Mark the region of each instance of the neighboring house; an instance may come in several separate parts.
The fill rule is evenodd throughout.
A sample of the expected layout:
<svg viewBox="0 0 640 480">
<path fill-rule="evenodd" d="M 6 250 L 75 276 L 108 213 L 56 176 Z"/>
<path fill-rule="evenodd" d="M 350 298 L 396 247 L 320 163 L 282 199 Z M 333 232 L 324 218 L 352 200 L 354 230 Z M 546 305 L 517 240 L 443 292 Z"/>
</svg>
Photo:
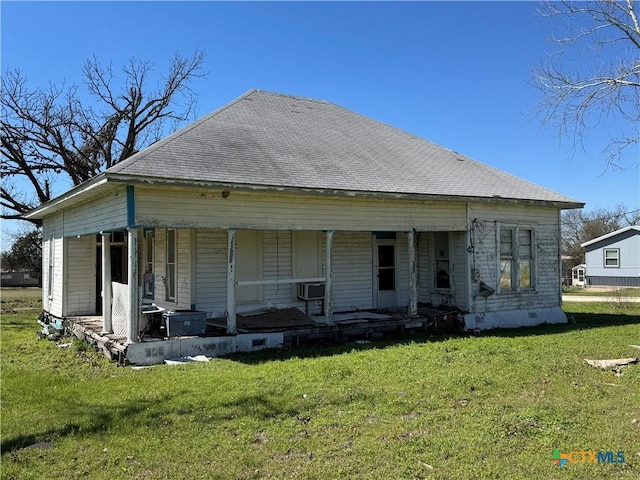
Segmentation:
<svg viewBox="0 0 640 480">
<path fill-rule="evenodd" d="M 561 307 L 560 210 L 583 207 L 582 203 L 503 172 L 405 132 L 360 115 L 332 103 L 260 91 L 250 92 L 27 214 L 28 219 L 43 219 L 43 297 L 45 313 L 53 317 L 101 314 L 104 332 L 118 331 L 129 339 L 129 353 L 134 352 L 141 328 L 140 301 L 168 309 L 206 312 L 206 317 L 225 317 L 227 334 L 236 340 L 229 349 L 243 349 L 236 321 L 239 312 L 267 307 L 310 309 L 316 320 L 332 326 L 338 312 L 403 308 L 410 317 L 417 314 L 419 304 L 449 305 L 463 310 L 465 328 L 476 329 L 567 322 Z M 307 302 L 308 297 L 324 297 L 324 302 Z M 161 355 L 148 347 L 145 356 Z"/>
<path fill-rule="evenodd" d="M 578 286 L 582 287 L 586 285 L 586 264 L 580 264 L 572 268 L 571 273 L 572 271 L 572 277 L 571 286 Z"/>
<path fill-rule="evenodd" d="M 586 286 L 640 287 L 640 226 L 629 226 L 581 244 L 585 250 L 586 272 Z"/>
<path fill-rule="evenodd" d="M 1 287 L 29 287 L 38 286 L 39 282 L 37 278 L 32 278 L 28 272 L 20 271 L 1 271 Z"/>
</svg>

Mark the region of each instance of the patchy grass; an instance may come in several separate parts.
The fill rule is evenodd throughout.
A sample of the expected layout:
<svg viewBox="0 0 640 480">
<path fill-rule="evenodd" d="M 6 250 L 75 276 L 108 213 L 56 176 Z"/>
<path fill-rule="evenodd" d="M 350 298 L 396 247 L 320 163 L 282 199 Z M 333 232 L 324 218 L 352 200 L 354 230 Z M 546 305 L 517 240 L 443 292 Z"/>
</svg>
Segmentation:
<svg viewBox="0 0 640 480">
<path fill-rule="evenodd" d="M 635 288 L 631 287 L 627 288 L 600 288 L 594 287 L 590 288 L 576 287 L 571 286 L 563 288 L 563 293 L 574 296 L 598 296 L 619 298 L 640 297 L 640 288 Z"/>
<path fill-rule="evenodd" d="M 4 314 L 1 320 L 2 401 L 1 405 L 2 477 L 8 479 L 62 478 L 217 479 L 284 478 L 314 479 L 361 478 L 493 479 L 497 478 L 636 479 L 640 474 L 640 365 L 625 367 L 621 376 L 584 365 L 583 358 L 616 358 L 639 354 L 627 344 L 640 342 L 640 306 L 621 310 L 605 304 L 573 304 L 565 306 L 576 323 L 496 332 L 475 337 L 411 337 L 369 344 L 239 355 L 200 364 L 170 367 L 158 366 L 140 370 L 118 367 L 78 344 L 61 350 L 52 342 L 35 340 L 35 312 Z M 548 459 L 555 448 L 566 454 L 573 450 L 624 451 L 624 464 L 570 464 L 560 469 Z M 51 448 L 23 448 L 39 442 L 51 442 Z"/>
<path fill-rule="evenodd" d="M 0 295 L 1 313 L 14 313 L 18 311 L 40 310 L 42 305 L 42 292 L 41 288 L 33 287 L 22 287 L 18 288 L 8 287 L 3 287 L 0 291 Z"/>
</svg>

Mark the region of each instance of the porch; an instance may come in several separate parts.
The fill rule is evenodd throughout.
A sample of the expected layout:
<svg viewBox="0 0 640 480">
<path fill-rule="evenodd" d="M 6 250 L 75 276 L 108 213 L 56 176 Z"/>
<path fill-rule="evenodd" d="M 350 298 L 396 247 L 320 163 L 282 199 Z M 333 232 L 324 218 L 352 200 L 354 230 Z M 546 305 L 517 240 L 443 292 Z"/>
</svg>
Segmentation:
<svg viewBox="0 0 640 480">
<path fill-rule="evenodd" d="M 78 338 L 92 344 L 108 358 L 123 365 L 148 365 L 162 363 L 167 359 L 199 355 L 218 357 L 232 353 L 257 351 L 267 348 L 280 348 L 289 350 L 305 346 L 346 343 L 358 340 L 373 340 L 391 336 L 429 332 L 452 332 L 460 329 L 460 311 L 452 307 L 436 307 L 420 304 L 416 316 L 410 316 L 399 309 L 356 311 L 334 313 L 334 323 L 326 325 L 320 315 L 307 315 L 297 308 L 277 309 L 239 314 L 237 318 L 237 334 L 226 333 L 226 318 L 214 318 L 206 320 L 206 331 L 203 335 L 183 336 L 166 336 L 166 331 L 162 326 L 157 330 L 147 331 L 134 343 L 127 342 L 127 337 L 103 333 L 102 316 L 75 316 L 66 318 L 68 331 Z"/>
</svg>

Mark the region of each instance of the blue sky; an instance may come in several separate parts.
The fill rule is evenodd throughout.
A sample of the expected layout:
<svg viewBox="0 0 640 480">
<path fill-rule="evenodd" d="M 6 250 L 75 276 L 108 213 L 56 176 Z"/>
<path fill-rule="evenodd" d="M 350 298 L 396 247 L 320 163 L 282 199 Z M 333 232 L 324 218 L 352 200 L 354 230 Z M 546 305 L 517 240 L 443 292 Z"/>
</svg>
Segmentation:
<svg viewBox="0 0 640 480">
<path fill-rule="evenodd" d="M 536 2 L 352 2 L 15 2 L 2 1 L 2 70 L 20 68 L 34 86 L 55 82 L 80 83 L 83 60 L 95 56 L 118 67 L 132 57 L 153 62 L 161 73 L 174 53 L 189 55 L 197 48 L 205 50 L 208 77 L 192 84 L 199 97 L 199 115 L 205 115 L 253 88 L 330 101 L 380 121 L 412 133 L 517 176 L 587 203 L 587 209 L 610 208 L 623 203 L 631 210 L 640 209 L 640 174 L 638 168 L 606 171 L 599 154 L 618 127 L 614 122 L 589 131 L 585 151 L 574 151 L 571 139 L 559 139 L 556 129 L 542 125 L 532 113 L 540 94 L 530 85 L 531 71 L 553 48 L 545 39 L 551 32 L 548 23 L 536 14 Z M 8 232 L 15 228 L 14 222 L 3 222 L 3 249 L 7 247 Z M 640 154 L 637 148 L 627 151 L 627 163 L 636 162 Z M 580 68 L 593 59 L 577 57 L 573 67 Z"/>
</svg>

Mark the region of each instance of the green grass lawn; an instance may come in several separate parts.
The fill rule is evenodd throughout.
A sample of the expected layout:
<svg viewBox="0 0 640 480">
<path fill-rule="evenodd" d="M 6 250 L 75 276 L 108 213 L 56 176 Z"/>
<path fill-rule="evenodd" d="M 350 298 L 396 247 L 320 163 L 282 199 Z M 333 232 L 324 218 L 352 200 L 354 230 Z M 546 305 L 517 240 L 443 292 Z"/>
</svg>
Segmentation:
<svg viewBox="0 0 640 480">
<path fill-rule="evenodd" d="M 574 304 L 565 306 L 575 323 L 457 337 L 440 336 L 410 337 L 367 344 L 238 355 L 201 364 L 153 367 L 137 370 L 108 362 L 79 342 L 64 350 L 52 342 L 35 340 L 37 310 L 16 310 L 9 301 L 0 323 L 2 400 L 1 405 L 2 479 L 60 478 L 125 479 L 237 479 L 288 478 L 311 479 L 355 478 L 370 479 L 524 479 L 637 479 L 640 475 L 640 364 L 623 368 L 621 377 L 583 364 L 585 358 L 603 359 L 640 355 L 628 344 L 640 344 L 640 305 Z M 568 464 L 561 469 L 548 459 L 554 451 L 624 451 L 624 464 Z M 38 442 L 51 442 L 51 448 L 23 448 Z"/>
<path fill-rule="evenodd" d="M 627 288 L 610 289 L 591 287 L 593 288 L 575 287 L 572 286 L 563 288 L 563 293 L 568 295 L 589 296 L 603 296 L 616 298 L 620 297 L 624 298 L 629 297 L 640 297 L 640 288 L 635 288 L 631 287 Z"/>
</svg>

